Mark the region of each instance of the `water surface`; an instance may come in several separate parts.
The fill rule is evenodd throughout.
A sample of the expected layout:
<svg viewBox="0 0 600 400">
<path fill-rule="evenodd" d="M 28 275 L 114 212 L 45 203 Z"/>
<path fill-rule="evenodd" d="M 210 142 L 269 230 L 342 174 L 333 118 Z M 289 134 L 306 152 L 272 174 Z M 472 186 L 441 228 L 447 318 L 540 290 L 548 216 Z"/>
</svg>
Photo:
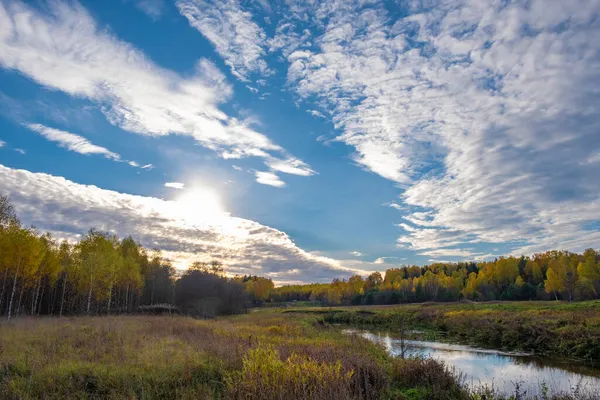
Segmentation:
<svg viewBox="0 0 600 400">
<path fill-rule="evenodd" d="M 552 393 L 561 392 L 574 392 L 578 387 L 581 392 L 600 392 L 600 369 L 570 360 L 562 360 L 545 358 L 521 353 L 512 353 L 489 349 L 482 349 L 468 346 L 439 342 L 404 340 L 404 352 L 406 357 L 416 355 L 438 359 L 462 373 L 466 384 L 471 387 L 476 387 L 482 385 L 492 386 L 502 393 L 507 395 L 514 394 L 517 383 L 522 394 L 530 396 L 541 394 L 541 388 L 544 383 Z M 386 333 L 375 333 L 367 331 L 345 330 L 346 333 L 358 334 L 367 339 L 383 345 L 391 355 L 399 357 L 402 353 L 402 341 L 394 338 Z"/>
</svg>

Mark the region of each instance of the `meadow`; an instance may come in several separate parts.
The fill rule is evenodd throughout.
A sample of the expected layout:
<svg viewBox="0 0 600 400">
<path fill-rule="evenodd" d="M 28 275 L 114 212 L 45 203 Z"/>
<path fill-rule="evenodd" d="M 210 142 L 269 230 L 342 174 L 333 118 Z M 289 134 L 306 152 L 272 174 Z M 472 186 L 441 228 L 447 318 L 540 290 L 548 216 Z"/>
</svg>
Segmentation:
<svg viewBox="0 0 600 400">
<path fill-rule="evenodd" d="M 389 357 L 382 348 L 356 336 L 342 334 L 338 326 L 330 324 L 331 315 L 337 315 L 336 323 L 345 315 L 367 315 L 374 320 L 397 315 L 399 308 L 372 307 L 368 310 L 340 309 L 335 311 L 322 309 L 296 309 L 292 310 L 262 309 L 243 315 L 204 320 L 178 316 L 120 316 L 53 318 L 22 318 L 0 325 L 0 360 L 1 370 L 0 398 L 13 399 L 53 398 L 228 399 L 502 399 L 488 390 L 469 392 L 461 387 L 460 376 L 437 361 L 418 358 L 402 359 Z M 465 309 L 466 305 L 422 306 L 423 313 L 442 312 L 455 313 Z M 589 303 L 576 312 L 570 305 L 559 307 L 560 312 L 575 314 L 597 312 L 597 304 Z M 544 399 L 590 399 L 594 397 L 579 395 L 548 395 Z M 544 315 L 544 305 L 534 313 L 525 306 L 516 315 Z M 511 305 L 487 304 L 498 312 L 509 313 Z M 419 314 L 419 306 L 402 306 L 402 313 Z M 486 316 L 477 305 L 472 310 Z"/>
<path fill-rule="evenodd" d="M 451 374 L 439 366 L 432 370 L 424 360 L 422 368 L 430 374 L 439 374 L 444 378 L 431 385 L 427 374 L 415 378 L 413 368 L 388 358 L 381 349 L 355 337 L 341 335 L 335 330 L 325 327 L 315 317 L 295 318 L 275 312 L 259 312 L 241 316 L 204 320 L 181 317 L 146 317 L 138 316 L 62 318 L 56 319 L 22 319 L 0 327 L 2 375 L 0 398 L 84 398 L 199 399 L 225 398 L 230 399 L 289 399 L 294 398 L 317 399 L 359 399 L 402 398 L 394 395 L 394 390 L 415 389 L 425 393 L 440 391 L 461 397 L 462 393 Z M 422 361 L 405 361 L 416 365 Z"/>
</svg>

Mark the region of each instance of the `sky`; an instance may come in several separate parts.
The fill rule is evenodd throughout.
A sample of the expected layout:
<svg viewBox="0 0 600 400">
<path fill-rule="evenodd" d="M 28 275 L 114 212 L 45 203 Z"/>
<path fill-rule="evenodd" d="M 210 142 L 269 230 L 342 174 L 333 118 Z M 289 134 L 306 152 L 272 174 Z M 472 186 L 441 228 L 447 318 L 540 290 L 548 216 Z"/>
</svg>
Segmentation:
<svg viewBox="0 0 600 400">
<path fill-rule="evenodd" d="M 194 261 L 222 260 L 229 274 L 254 274 L 272 278 L 277 283 L 324 282 L 407 264 L 492 259 L 501 255 L 528 255 L 551 249 L 580 251 L 600 244 L 600 40 L 600 0 L 212 0 L 0 1 L 0 194 L 9 195 L 22 221 L 63 239 L 75 241 L 93 227 L 122 236 L 131 235 L 146 247 L 158 249 L 181 270 Z"/>
</svg>

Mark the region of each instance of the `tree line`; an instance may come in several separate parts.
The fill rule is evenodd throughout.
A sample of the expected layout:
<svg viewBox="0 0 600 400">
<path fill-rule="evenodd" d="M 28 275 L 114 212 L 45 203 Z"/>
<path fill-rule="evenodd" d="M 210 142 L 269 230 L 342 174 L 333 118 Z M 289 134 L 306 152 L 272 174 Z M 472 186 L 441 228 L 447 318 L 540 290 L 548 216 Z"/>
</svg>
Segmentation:
<svg viewBox="0 0 600 400">
<path fill-rule="evenodd" d="M 431 301 L 456 301 L 465 299 L 476 301 L 511 300 L 586 300 L 599 298 L 600 290 L 600 255 L 595 249 L 587 249 L 581 254 L 564 251 L 549 251 L 528 257 L 501 257 L 493 261 L 484 262 L 436 263 L 424 266 L 405 266 L 387 269 L 384 276 L 378 272 L 371 273 L 366 279 L 356 274 L 347 280 L 334 279 L 332 283 L 325 284 L 292 285 L 275 288 L 272 292 L 272 300 L 277 302 L 294 301 L 319 301 L 328 305 L 392 304 Z"/>
<path fill-rule="evenodd" d="M 158 312 L 161 305 L 175 305 L 177 309 L 166 307 L 161 310 L 176 310 L 192 315 L 207 317 L 244 312 L 248 307 L 269 302 L 311 301 L 331 305 L 391 304 L 430 301 L 455 301 L 465 299 L 477 301 L 508 300 L 576 300 L 597 299 L 600 294 L 600 254 L 592 248 L 580 254 L 564 251 L 550 251 L 527 257 L 503 257 L 486 262 L 436 263 L 424 266 L 405 266 L 387 269 L 384 275 L 376 271 L 365 278 L 357 274 L 347 279 L 335 279 L 330 283 L 318 283 L 275 287 L 271 279 L 255 276 L 227 277 L 220 261 L 192 263 L 185 272 L 179 273 L 159 251 L 146 249 L 130 236 L 122 239 L 110 233 L 92 229 L 77 242 L 57 241 L 48 233 L 41 234 L 35 228 L 22 226 L 8 197 L 0 197 L 0 314 L 9 318 L 25 315 L 62 315 Z"/>
<path fill-rule="evenodd" d="M 34 227 L 26 227 L 21 224 L 9 199 L 0 195 L 0 314 L 10 319 L 16 316 L 33 315 L 58 315 L 128 313 L 143 310 L 149 312 L 174 309 L 158 305 L 175 305 L 184 313 L 206 317 L 243 312 L 247 307 L 267 300 L 274 285 L 271 280 L 256 276 L 226 277 L 221 263 L 217 261 L 207 263 L 195 262 L 182 274 L 178 273 L 168 260 L 157 250 L 147 250 L 131 237 L 121 239 L 110 233 L 92 229 L 76 243 L 65 241 L 59 242 L 48 233 L 41 234 Z"/>
</svg>

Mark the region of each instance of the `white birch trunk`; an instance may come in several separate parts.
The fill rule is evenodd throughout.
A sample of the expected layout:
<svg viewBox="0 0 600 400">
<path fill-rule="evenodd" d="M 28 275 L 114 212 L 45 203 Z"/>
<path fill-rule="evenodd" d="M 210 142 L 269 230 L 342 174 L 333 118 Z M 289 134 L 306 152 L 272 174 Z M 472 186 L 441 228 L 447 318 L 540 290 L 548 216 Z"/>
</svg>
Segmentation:
<svg viewBox="0 0 600 400">
<path fill-rule="evenodd" d="M 111 303 L 112 295 L 112 290 L 113 288 L 112 283 L 109 290 L 109 295 L 107 309 L 107 314 L 110 314 Z"/>
<path fill-rule="evenodd" d="M 42 304 L 44 292 L 45 290 L 45 285 L 41 287 L 41 294 L 39 295 L 38 302 L 37 315 L 40 316 Z"/>
<path fill-rule="evenodd" d="M 0 296 L 0 315 L 2 312 L 2 308 L 4 296 L 5 295 L 6 283 L 8 277 L 8 273 L 9 271 L 7 266 L 4 276 L 2 291 L 2 292 Z"/>
<path fill-rule="evenodd" d="M 38 280 L 38 284 L 36 287 L 32 301 L 32 306 L 31 315 L 33 315 L 35 314 L 35 310 L 37 303 L 39 292 L 40 287 L 41 283 L 41 275 Z"/>
<path fill-rule="evenodd" d="M 66 286 L 68 275 L 69 274 L 65 273 L 65 277 L 63 283 L 63 288 L 62 293 L 61 304 L 59 314 L 59 316 L 62 316 L 64 304 L 65 294 Z"/>
<path fill-rule="evenodd" d="M 14 299 L 14 295 L 16 290 L 17 278 L 18 280 L 19 265 L 17 265 L 17 269 L 16 269 L 13 281 L 13 286 L 9 303 L 8 311 L 7 316 L 7 320 L 10 321 L 11 317 L 13 303 Z"/>
<path fill-rule="evenodd" d="M 90 284 L 88 296 L 87 303 L 86 314 L 89 314 L 90 310 L 92 293 L 93 281 L 93 274 L 90 278 Z"/>
</svg>

